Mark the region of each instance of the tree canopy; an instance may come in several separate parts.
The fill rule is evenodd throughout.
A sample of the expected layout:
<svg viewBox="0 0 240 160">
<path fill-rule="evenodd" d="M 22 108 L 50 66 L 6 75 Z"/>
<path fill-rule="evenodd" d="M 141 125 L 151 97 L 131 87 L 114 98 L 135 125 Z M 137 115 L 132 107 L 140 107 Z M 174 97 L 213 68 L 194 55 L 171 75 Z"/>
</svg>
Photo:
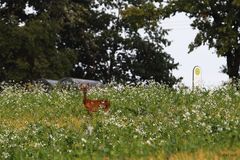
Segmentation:
<svg viewBox="0 0 240 160">
<path fill-rule="evenodd" d="M 156 6 L 149 2 L 143 1 L 136 2 L 132 1 L 120 1 L 97 1 L 95 14 L 96 14 L 94 21 L 94 28 L 101 29 L 94 33 L 95 39 L 95 44 L 99 47 L 95 51 L 95 56 L 92 57 L 91 64 L 83 66 L 86 61 L 84 60 L 76 69 L 77 74 L 83 74 L 80 76 L 90 78 L 95 75 L 97 79 L 102 79 L 106 82 L 115 81 L 120 83 L 129 82 L 133 83 L 146 80 L 155 80 L 155 81 L 172 85 L 178 81 L 172 74 L 171 71 L 177 68 L 177 64 L 168 54 L 164 52 L 163 48 L 171 43 L 163 37 L 168 33 L 159 27 L 160 11 Z M 80 62 L 83 56 L 79 57 Z M 87 73 L 86 70 L 90 70 Z M 85 55 L 90 56 L 91 54 Z M 99 7 L 103 9 L 98 9 Z"/>
<path fill-rule="evenodd" d="M 240 24 L 240 4 L 239 0 L 228 0 L 224 1 L 220 0 L 204 0 L 200 1 L 190 0 L 180 0 L 182 1 L 174 0 L 168 0 L 164 11 L 166 18 L 179 12 L 184 12 L 189 17 L 193 19 L 192 27 L 199 30 L 198 34 L 196 35 L 195 40 L 189 45 L 190 53 L 195 48 L 200 46 L 206 44 L 211 48 L 215 48 L 217 55 L 226 57 L 227 61 L 227 66 L 226 71 L 231 79 L 239 79 L 240 53 L 240 36 L 239 32 Z"/>
<path fill-rule="evenodd" d="M 80 78 L 95 79 L 103 81 L 105 83 L 115 81 L 119 83 L 136 83 L 140 81 L 150 80 L 154 80 L 161 83 L 165 83 L 171 86 L 180 80 L 172 76 L 172 70 L 177 69 L 178 64 L 174 62 L 173 58 L 164 51 L 164 47 L 170 45 L 170 42 L 164 38 L 167 32 L 160 27 L 161 11 L 161 5 L 157 7 L 152 1 L 144 1 L 140 0 L 132 1 L 128 0 L 108 1 L 97 0 L 93 1 L 89 0 L 78 1 L 74 0 L 61 0 L 57 1 L 53 0 L 44 1 L 26 0 L 12 1 L 0 0 L 0 80 L 8 80 L 13 79 L 18 81 L 25 80 L 32 80 L 40 78 L 49 78 L 56 79 L 65 76 L 72 76 Z"/>
<path fill-rule="evenodd" d="M 1 18 L 0 21 L 0 42 L 1 72 L 0 70 L 1 80 L 32 80 L 43 77 L 56 78 L 67 75 L 69 75 L 72 68 L 72 64 L 75 59 L 74 49 L 61 45 L 63 43 L 61 34 L 63 26 L 71 22 L 70 14 L 66 6 L 70 7 L 66 0 L 57 1 L 28 1 L 24 0 L 14 1 L 4 1 L 0 1 L 1 6 L 0 11 Z M 26 12 L 26 8 L 30 8 L 30 12 Z"/>
</svg>

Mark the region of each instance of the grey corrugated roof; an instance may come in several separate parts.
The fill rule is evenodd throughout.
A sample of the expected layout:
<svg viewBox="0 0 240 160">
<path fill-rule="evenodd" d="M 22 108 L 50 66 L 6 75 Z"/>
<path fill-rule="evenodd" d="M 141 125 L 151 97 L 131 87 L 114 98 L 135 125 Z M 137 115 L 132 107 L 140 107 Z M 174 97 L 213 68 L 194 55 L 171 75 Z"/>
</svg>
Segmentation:
<svg viewBox="0 0 240 160">
<path fill-rule="evenodd" d="M 103 84 L 99 81 L 93 80 L 84 79 L 80 79 L 68 77 L 64 78 L 60 80 L 59 81 L 60 84 L 67 85 L 75 85 L 73 86 L 83 84 L 88 84 L 94 86 L 98 85 L 102 85 Z"/>
<path fill-rule="evenodd" d="M 44 83 L 43 84 L 51 86 L 56 86 L 59 82 L 57 80 L 47 79 L 42 78 L 44 79 L 40 79 L 36 82 Z"/>
</svg>

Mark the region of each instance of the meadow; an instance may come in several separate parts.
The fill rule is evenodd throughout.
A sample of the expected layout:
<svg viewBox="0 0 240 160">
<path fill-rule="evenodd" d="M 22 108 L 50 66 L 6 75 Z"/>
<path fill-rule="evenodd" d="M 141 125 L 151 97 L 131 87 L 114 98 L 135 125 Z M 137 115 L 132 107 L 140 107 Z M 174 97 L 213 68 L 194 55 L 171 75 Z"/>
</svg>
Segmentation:
<svg viewBox="0 0 240 160">
<path fill-rule="evenodd" d="M 91 115 L 87 112 L 82 103 L 82 94 L 78 89 L 63 90 L 57 89 L 47 92 L 42 88 L 34 87 L 30 90 L 26 90 L 21 86 L 17 84 L 13 85 L 1 84 L 0 101 L 0 159 L 47 159 L 51 160 L 80 159 L 119 159 L 134 160 L 140 159 L 163 160 L 167 159 L 171 160 L 204 159 L 240 159 L 240 92 L 229 86 L 224 86 L 216 89 L 204 90 L 173 89 L 154 83 L 148 85 L 130 86 L 110 85 L 103 88 L 94 88 L 90 90 L 88 94 L 91 99 L 107 99 L 111 101 L 111 107 L 108 113 L 101 111 L 95 113 Z"/>
</svg>

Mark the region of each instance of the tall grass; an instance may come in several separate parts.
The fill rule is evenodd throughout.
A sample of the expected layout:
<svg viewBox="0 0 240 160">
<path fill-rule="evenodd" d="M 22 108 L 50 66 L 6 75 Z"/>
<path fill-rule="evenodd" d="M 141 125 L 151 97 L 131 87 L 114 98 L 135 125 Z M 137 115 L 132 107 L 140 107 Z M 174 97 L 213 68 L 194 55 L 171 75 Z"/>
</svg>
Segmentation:
<svg viewBox="0 0 240 160">
<path fill-rule="evenodd" d="M 107 114 L 102 111 L 89 115 L 82 104 L 82 94 L 77 90 L 54 90 L 47 92 L 40 88 L 35 87 L 30 92 L 17 85 L 3 86 L 0 95 L 0 159 L 94 159 L 208 159 L 240 159 L 240 92 L 228 86 L 212 90 L 198 90 L 193 92 L 185 89 L 173 89 L 153 83 L 147 86 L 111 86 L 104 88 L 96 88 L 89 91 L 89 97 L 93 99 L 109 99 L 111 102 L 111 109 Z"/>
</svg>

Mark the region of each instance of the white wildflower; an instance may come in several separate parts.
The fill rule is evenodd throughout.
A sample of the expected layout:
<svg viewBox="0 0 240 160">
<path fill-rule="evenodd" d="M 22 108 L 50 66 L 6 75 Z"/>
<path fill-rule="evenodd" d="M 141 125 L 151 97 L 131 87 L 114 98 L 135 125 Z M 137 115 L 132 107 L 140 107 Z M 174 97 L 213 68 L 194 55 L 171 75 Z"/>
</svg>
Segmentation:
<svg viewBox="0 0 240 160">
<path fill-rule="evenodd" d="M 10 156 L 11 155 L 7 152 L 2 152 L 2 158 L 5 159 L 9 158 Z"/>
<path fill-rule="evenodd" d="M 94 127 L 93 129 L 93 126 L 89 125 L 87 128 L 87 134 L 91 135 L 93 131 Z"/>
<path fill-rule="evenodd" d="M 82 138 L 81 137 L 81 141 L 84 143 L 88 142 L 87 141 L 86 139 Z"/>
</svg>

